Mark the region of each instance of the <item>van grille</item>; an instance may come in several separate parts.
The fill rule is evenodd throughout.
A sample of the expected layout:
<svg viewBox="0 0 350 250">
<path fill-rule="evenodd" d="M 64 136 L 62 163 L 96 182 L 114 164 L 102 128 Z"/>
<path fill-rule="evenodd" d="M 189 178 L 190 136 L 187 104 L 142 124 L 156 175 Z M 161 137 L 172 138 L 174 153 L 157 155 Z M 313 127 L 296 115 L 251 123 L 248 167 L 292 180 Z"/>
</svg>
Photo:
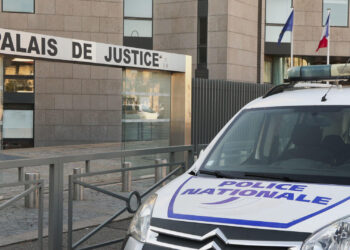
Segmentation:
<svg viewBox="0 0 350 250">
<path fill-rule="evenodd" d="M 180 247 L 178 248 L 185 247 L 190 248 L 199 249 L 212 243 L 215 242 L 216 246 L 223 250 L 287 250 L 290 248 L 286 247 L 274 247 L 268 246 L 270 247 L 260 246 L 253 246 L 231 245 L 226 245 L 220 238 L 216 237 L 209 238 L 203 241 L 199 241 L 181 238 L 179 237 L 166 235 L 164 234 L 159 234 L 157 241 L 163 243 L 174 245 Z M 208 248 L 208 249 L 213 250 L 217 250 L 217 248 L 213 247 L 212 248 Z"/>
<path fill-rule="evenodd" d="M 150 244 L 166 246 L 174 248 L 180 248 L 203 249 L 228 250 L 287 250 L 294 247 L 283 243 L 285 242 L 293 242 L 295 243 L 295 247 L 300 246 L 305 239 L 310 236 L 310 233 L 281 231 L 265 229 L 246 228 L 240 227 L 200 223 L 152 218 L 151 223 L 151 231 L 155 233 L 154 237 Z M 252 242 L 256 243 L 258 245 L 260 241 L 262 246 L 249 245 Z M 265 246 L 268 241 L 270 246 Z M 162 247 L 158 249 L 168 249 Z"/>
</svg>

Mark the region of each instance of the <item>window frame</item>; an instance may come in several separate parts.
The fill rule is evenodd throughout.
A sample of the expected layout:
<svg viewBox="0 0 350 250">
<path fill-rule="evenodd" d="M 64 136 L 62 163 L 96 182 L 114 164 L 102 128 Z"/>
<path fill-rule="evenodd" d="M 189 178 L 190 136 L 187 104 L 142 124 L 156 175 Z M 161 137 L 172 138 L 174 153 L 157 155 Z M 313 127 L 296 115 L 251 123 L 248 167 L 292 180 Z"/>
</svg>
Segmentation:
<svg viewBox="0 0 350 250">
<path fill-rule="evenodd" d="M 36 0 L 32 0 L 33 2 L 33 10 L 32 12 L 22 11 L 10 11 L 4 10 L 4 0 L 2 0 L 1 3 L 1 11 L 5 13 L 10 13 L 25 14 L 35 14 L 36 12 L 35 13 L 36 7 Z"/>
<path fill-rule="evenodd" d="M 35 60 L 33 60 L 33 75 L 9 75 L 5 74 L 6 70 L 5 71 L 6 66 L 4 62 L 3 65 L 3 82 L 2 84 L 4 97 L 6 93 L 7 95 L 16 94 L 20 94 L 34 95 L 35 93 L 35 81 L 36 69 Z M 8 79 L 27 79 L 32 80 L 34 81 L 33 92 L 24 93 L 20 93 L 14 92 L 16 93 L 11 92 L 7 92 L 5 89 L 5 80 Z M 9 58 L 15 58 L 15 56 L 6 56 Z M 5 59 L 4 57 L 4 61 L 5 63 Z M 21 58 L 23 57 L 18 57 Z M 24 56 L 23 58 L 25 58 Z"/>
<path fill-rule="evenodd" d="M 24 147 L 34 147 L 35 133 L 35 118 L 36 114 L 35 109 L 35 94 L 36 88 L 35 84 L 36 66 L 36 60 L 33 60 L 33 75 L 6 75 L 5 72 L 6 65 L 5 64 L 5 57 L 13 59 L 16 56 L 5 56 L 3 59 L 3 81 L 2 85 L 3 89 L 3 111 L 8 110 L 31 110 L 33 113 L 33 127 L 32 138 L 1 138 L 1 148 L 6 149 L 15 148 L 19 148 L 15 145 L 24 145 Z M 18 92 L 20 93 L 6 92 L 5 89 L 5 79 L 32 79 L 34 82 L 33 93 L 24 93 Z M 25 58 L 31 59 L 26 57 L 18 57 L 21 58 Z M 2 134 L 4 128 L 2 126 Z"/>
<path fill-rule="evenodd" d="M 128 0 L 123 0 L 123 45 L 134 47 L 132 46 L 138 47 L 140 47 L 136 45 L 146 44 L 150 45 L 151 48 L 143 48 L 146 49 L 153 49 L 153 44 L 154 26 L 154 0 L 152 0 L 152 16 L 151 18 L 143 17 L 135 17 L 125 16 L 125 1 L 127 1 Z M 125 20 L 147 21 L 152 21 L 151 28 L 151 36 L 149 37 L 143 37 L 139 36 L 135 37 L 131 36 L 125 36 L 124 31 L 125 33 Z M 126 41 L 129 44 L 125 45 Z"/>
<path fill-rule="evenodd" d="M 33 129 L 32 133 L 33 137 L 31 138 L 2 138 L 1 144 L 1 148 L 4 149 L 23 148 L 34 147 L 35 133 L 35 113 L 34 104 L 8 104 L 4 103 L 3 110 L 29 110 L 33 111 Z M 23 144 L 26 146 L 22 147 L 18 147 L 14 145 L 24 145 Z M 3 132 L 3 127 L 2 129 L 2 134 Z"/>
<path fill-rule="evenodd" d="M 29 141 L 30 140 L 34 140 L 34 132 L 35 128 L 34 126 L 35 114 L 34 110 L 33 105 L 22 105 L 16 104 L 12 105 L 7 103 L 6 108 L 4 108 L 4 114 L 6 110 L 7 111 L 31 111 L 33 120 L 32 121 L 32 137 L 18 137 L 14 138 L 8 137 L 4 137 L 4 126 L 2 129 L 2 136 L 3 136 L 2 140 L 7 140 L 7 139 L 11 140 L 12 139 L 21 140 L 25 140 Z M 5 121 L 2 122 L 5 124 Z"/>
<path fill-rule="evenodd" d="M 265 20 L 267 20 L 267 0 L 265 0 L 265 17 L 264 34 L 264 40 L 265 44 L 267 41 L 266 40 L 266 27 L 268 26 L 283 27 L 284 25 L 284 23 L 279 24 L 275 23 L 269 23 Z M 293 8 L 294 4 L 294 0 L 291 0 L 291 8 Z M 287 43 L 283 43 L 286 44 L 290 44 L 290 42 L 285 42 Z M 270 42 L 268 42 L 268 43 L 272 43 Z M 276 42 L 277 44 L 277 41 Z"/>
<path fill-rule="evenodd" d="M 347 0 L 347 15 L 346 26 L 332 25 L 332 22 L 330 26 L 331 27 L 344 28 L 348 28 L 349 26 L 349 8 L 350 0 Z M 324 27 L 324 23 L 325 21 L 323 13 L 324 13 L 325 0 L 322 0 L 322 18 L 321 22 L 322 27 Z M 331 14 L 332 16 L 332 13 Z"/>
</svg>

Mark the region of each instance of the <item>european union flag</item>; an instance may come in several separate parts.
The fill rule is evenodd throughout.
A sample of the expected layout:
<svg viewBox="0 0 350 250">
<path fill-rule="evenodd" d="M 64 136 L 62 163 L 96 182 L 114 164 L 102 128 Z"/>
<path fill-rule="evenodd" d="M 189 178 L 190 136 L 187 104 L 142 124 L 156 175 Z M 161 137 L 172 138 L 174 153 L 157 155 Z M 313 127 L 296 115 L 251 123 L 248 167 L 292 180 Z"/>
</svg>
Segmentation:
<svg viewBox="0 0 350 250">
<path fill-rule="evenodd" d="M 282 30 L 279 36 L 278 43 L 279 45 L 281 42 L 285 32 L 288 31 L 292 31 L 293 29 L 294 12 L 294 9 L 293 9 Z"/>
</svg>

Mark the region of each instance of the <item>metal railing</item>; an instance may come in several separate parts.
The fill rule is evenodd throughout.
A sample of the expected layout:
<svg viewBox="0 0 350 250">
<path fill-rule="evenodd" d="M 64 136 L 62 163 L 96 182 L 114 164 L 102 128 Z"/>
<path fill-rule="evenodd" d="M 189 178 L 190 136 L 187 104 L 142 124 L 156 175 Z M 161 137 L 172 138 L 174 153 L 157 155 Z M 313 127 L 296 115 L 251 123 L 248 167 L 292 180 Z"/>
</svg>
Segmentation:
<svg viewBox="0 0 350 250">
<path fill-rule="evenodd" d="M 95 160 L 125 158 L 125 157 L 146 155 L 163 154 L 165 153 L 170 154 L 170 163 L 175 163 L 175 153 L 188 153 L 184 156 L 187 161 L 187 168 L 193 164 L 194 158 L 194 147 L 190 145 L 188 146 L 172 146 L 163 148 L 143 149 L 137 150 L 117 151 L 102 153 L 94 153 L 63 156 L 56 156 L 44 158 L 34 158 L 0 161 L 0 171 L 6 169 L 19 169 L 20 176 L 22 177 L 24 172 L 23 168 L 36 166 L 49 167 L 49 206 L 48 210 L 49 214 L 48 229 L 48 250 L 57 250 L 62 249 L 62 245 L 63 239 L 62 235 L 63 229 L 63 203 L 64 181 L 64 166 L 66 163 L 77 162 L 85 162 L 87 172 L 90 172 L 90 161 Z M 30 183 L 22 181 L 14 184 L 6 184 L 0 185 L 0 187 L 7 187 L 10 185 L 24 185 Z M 41 222 L 40 230 L 42 233 L 42 222 Z M 41 183 L 40 190 L 43 187 Z M 29 192 L 27 189 L 25 192 Z"/>
<path fill-rule="evenodd" d="M 125 168 L 114 170 L 103 171 L 91 173 L 79 174 L 74 174 L 69 176 L 69 189 L 68 212 L 68 240 L 67 244 L 69 249 L 76 249 L 82 244 L 99 231 L 105 226 L 126 211 L 132 214 L 134 214 L 137 210 L 141 204 L 143 198 L 150 194 L 154 190 L 159 187 L 178 172 L 181 170 L 185 170 L 185 163 L 183 162 L 181 163 L 175 163 L 159 164 L 137 167 Z M 85 187 L 123 201 L 125 202 L 125 207 L 118 211 L 79 240 L 73 244 L 72 235 L 73 237 L 73 198 L 74 184 L 78 184 Z M 175 166 L 179 166 L 172 171 L 163 178 L 158 181 L 141 194 L 137 191 L 129 192 L 128 196 L 127 196 L 110 191 L 82 181 L 79 179 L 83 178 L 114 173 L 121 173 L 138 170 L 145 169 L 164 167 L 173 167 Z M 116 239 L 86 247 L 80 248 L 82 250 L 93 249 L 121 242 L 125 239 L 123 238 Z M 136 206 L 134 206 L 132 200 L 136 198 Z"/>
<path fill-rule="evenodd" d="M 17 195 L 6 201 L 0 205 L 0 210 L 4 209 L 10 206 L 15 202 L 25 197 L 34 192 L 38 191 L 39 200 L 38 213 L 38 249 L 43 249 L 43 213 L 44 209 L 43 202 L 43 193 L 44 181 L 40 179 L 40 180 L 25 181 L 13 183 L 4 184 L 0 184 L 0 188 L 4 188 L 20 186 L 29 186 L 25 191 Z"/>
</svg>

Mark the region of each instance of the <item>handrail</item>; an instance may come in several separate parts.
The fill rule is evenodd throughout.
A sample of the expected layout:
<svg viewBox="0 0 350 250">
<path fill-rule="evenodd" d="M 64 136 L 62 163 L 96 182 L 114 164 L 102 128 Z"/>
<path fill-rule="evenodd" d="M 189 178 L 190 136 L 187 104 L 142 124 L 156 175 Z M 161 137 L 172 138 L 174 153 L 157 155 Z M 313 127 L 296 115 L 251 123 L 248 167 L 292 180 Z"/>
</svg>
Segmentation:
<svg viewBox="0 0 350 250">
<path fill-rule="evenodd" d="M 194 145 L 183 145 L 181 146 L 174 146 L 158 148 L 131 150 L 118 150 L 100 153 L 86 153 L 36 158 L 33 157 L 29 158 L 10 160 L 0 160 L 0 171 L 6 169 L 22 168 L 20 172 L 23 172 L 23 168 L 35 166 L 45 167 L 49 167 L 49 221 L 48 230 L 49 234 L 48 245 L 47 249 L 62 249 L 63 215 L 63 203 L 64 181 L 64 164 L 72 162 L 88 162 L 92 160 L 108 159 L 125 158 L 123 157 L 146 155 L 170 153 L 170 167 L 174 161 L 175 163 L 175 153 L 179 152 L 187 153 L 187 168 L 192 165 L 194 156 Z M 23 184 L 23 178 L 21 178 L 19 183 Z M 0 188 L 4 185 L 0 184 Z M 129 172 L 132 169 L 128 169 Z M 174 171 L 171 168 L 170 171 Z"/>
<path fill-rule="evenodd" d="M 138 206 L 141 205 L 141 199 L 145 197 L 168 180 L 181 169 L 185 169 L 185 164 L 186 163 L 182 162 L 175 163 L 157 164 L 138 167 L 119 169 L 110 170 L 84 174 L 77 174 L 69 175 L 69 184 L 68 207 L 68 236 L 67 241 L 68 249 L 75 249 L 99 231 L 106 225 L 120 215 L 126 211 L 129 211 L 129 213 L 135 213 L 137 209 L 131 211 L 130 204 L 130 200 L 133 195 L 137 194 L 138 200 Z M 108 195 L 126 202 L 127 207 L 120 210 L 80 239 L 75 243 L 73 245 L 73 240 L 72 236 L 73 228 L 72 224 L 73 222 L 73 185 L 74 183 L 104 194 Z M 90 177 L 98 175 L 102 175 L 112 173 L 116 173 L 139 170 L 142 169 L 147 169 L 159 167 L 170 167 L 173 166 L 179 166 L 169 173 L 164 178 L 153 185 L 141 194 L 137 191 L 130 192 L 128 197 L 120 195 L 120 194 L 101 188 L 95 186 L 79 180 L 82 177 Z M 122 241 L 122 239 L 116 239 L 118 240 L 107 242 L 101 243 L 93 246 L 89 246 L 81 249 L 92 249 L 96 247 L 100 247 L 108 245 L 113 243 Z"/>
<path fill-rule="evenodd" d="M 43 249 L 43 221 L 44 211 L 43 196 L 43 192 L 44 180 L 40 179 L 38 180 L 33 180 L 21 182 L 0 184 L 0 188 L 9 187 L 23 186 L 24 185 L 32 184 L 32 186 L 27 189 L 19 194 L 6 201 L 1 204 L 0 205 L 0 210 L 4 209 L 8 207 L 17 201 L 23 198 L 29 194 L 37 190 L 38 190 L 39 197 L 38 218 L 38 249 Z"/>
</svg>

